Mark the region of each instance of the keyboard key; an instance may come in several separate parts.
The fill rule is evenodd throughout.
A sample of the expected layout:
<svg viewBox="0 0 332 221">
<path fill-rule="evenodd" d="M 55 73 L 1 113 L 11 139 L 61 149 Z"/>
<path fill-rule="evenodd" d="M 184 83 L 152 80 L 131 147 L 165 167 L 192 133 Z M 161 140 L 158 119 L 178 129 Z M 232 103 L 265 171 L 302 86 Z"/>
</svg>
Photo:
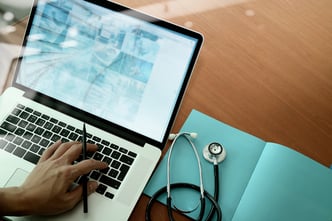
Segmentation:
<svg viewBox="0 0 332 221">
<path fill-rule="evenodd" d="M 26 111 L 29 113 L 32 113 L 33 111 L 33 109 L 28 107 L 26 107 L 25 110 Z"/>
<path fill-rule="evenodd" d="M 15 108 L 12 112 L 13 115 L 18 116 L 20 115 L 18 114 L 20 114 L 22 110 L 21 110 L 17 108 Z"/>
<path fill-rule="evenodd" d="M 28 113 L 24 111 L 22 112 L 20 112 L 22 113 L 18 116 L 23 119 L 27 119 L 29 117 L 29 113 Z"/>
<path fill-rule="evenodd" d="M 96 152 L 93 157 L 95 160 L 99 160 L 100 161 L 103 157 L 103 155 L 97 152 Z"/>
<path fill-rule="evenodd" d="M 118 169 L 120 167 L 121 163 L 119 161 L 115 160 L 113 160 L 112 164 L 111 162 L 111 167 L 116 168 L 114 169 Z"/>
<path fill-rule="evenodd" d="M 18 125 L 19 127 L 24 128 L 29 124 L 27 121 L 23 120 L 21 120 Z"/>
<path fill-rule="evenodd" d="M 15 131 L 17 127 L 16 126 L 12 124 L 7 122 L 3 122 L 0 127 L 10 132 L 14 132 Z"/>
<path fill-rule="evenodd" d="M 58 120 L 54 118 L 51 118 L 50 121 L 51 122 L 55 124 L 59 123 L 58 122 Z"/>
<path fill-rule="evenodd" d="M 24 156 L 23 159 L 24 159 L 32 163 L 37 164 L 37 161 L 38 163 L 40 157 L 37 155 L 28 151 Z"/>
<path fill-rule="evenodd" d="M 44 126 L 45 129 L 51 130 L 51 128 L 55 125 L 49 122 L 46 122 L 46 124 Z"/>
<path fill-rule="evenodd" d="M 108 198 L 113 199 L 114 198 L 114 194 L 110 193 L 111 192 L 106 192 L 105 196 Z"/>
<path fill-rule="evenodd" d="M 112 152 L 111 157 L 115 159 L 119 159 L 119 158 L 121 154 L 119 152 L 115 151 L 113 151 L 113 154 Z"/>
<path fill-rule="evenodd" d="M 42 114 L 41 118 L 46 119 L 44 120 L 49 120 L 50 118 L 48 115 Z"/>
<path fill-rule="evenodd" d="M 122 153 L 127 154 L 128 150 L 122 147 L 118 150 Z"/>
<path fill-rule="evenodd" d="M 80 129 L 76 128 L 75 131 L 77 134 L 82 134 L 84 132 Z"/>
<path fill-rule="evenodd" d="M 51 140 L 55 142 L 61 139 L 61 136 L 57 135 L 58 134 L 53 134 L 53 137 L 52 135 Z"/>
<path fill-rule="evenodd" d="M 35 111 L 32 113 L 36 116 L 40 117 L 40 116 L 43 114 L 37 111 Z"/>
<path fill-rule="evenodd" d="M 129 151 L 128 155 L 134 158 L 138 155 L 137 154 L 133 152 Z"/>
<path fill-rule="evenodd" d="M 105 192 L 107 188 L 108 187 L 102 184 L 99 184 L 96 190 L 96 192 L 103 195 Z"/>
<path fill-rule="evenodd" d="M 111 168 L 107 167 L 99 171 L 102 172 L 100 173 L 107 174 L 110 169 Z"/>
<path fill-rule="evenodd" d="M 110 142 L 105 140 L 104 141 L 103 139 L 101 143 L 106 146 L 109 146 L 110 144 Z"/>
<path fill-rule="evenodd" d="M 41 147 L 39 151 L 38 150 L 38 155 L 40 155 L 41 156 L 44 152 L 46 149 L 47 148 Z"/>
<path fill-rule="evenodd" d="M 87 140 L 87 143 L 95 144 L 95 142 L 91 140 Z M 82 140 L 82 139 L 81 138 L 81 140 Z"/>
<path fill-rule="evenodd" d="M 37 125 L 41 127 L 47 122 L 43 119 L 39 118 L 36 122 L 36 126 Z"/>
<path fill-rule="evenodd" d="M 34 135 L 31 140 L 32 142 L 38 144 L 40 142 L 41 138 L 40 136 L 36 135 Z"/>
<path fill-rule="evenodd" d="M 129 170 L 129 167 L 127 165 L 123 164 L 120 168 L 120 173 L 117 179 L 120 181 L 123 181 L 125 177 Z"/>
<path fill-rule="evenodd" d="M 120 181 L 123 181 L 125 177 L 126 174 L 124 173 L 120 173 L 117 179 Z"/>
<path fill-rule="evenodd" d="M 51 142 L 45 139 L 42 139 L 39 144 L 43 147 L 47 148 L 49 145 L 50 143 Z"/>
<path fill-rule="evenodd" d="M 100 173 L 96 171 L 92 171 L 90 175 L 90 178 L 95 180 L 99 180 L 97 179 L 99 178 L 101 174 Z"/>
<path fill-rule="evenodd" d="M 52 132 L 57 133 L 59 133 L 60 132 L 62 128 L 59 126 L 55 125 L 52 129 Z"/>
<path fill-rule="evenodd" d="M 26 120 L 32 123 L 35 123 L 37 121 L 37 117 L 33 115 L 30 115 L 28 119 Z"/>
<path fill-rule="evenodd" d="M 28 149 L 31 147 L 32 143 L 26 140 L 26 141 L 23 142 L 22 145 L 23 148 Z"/>
<path fill-rule="evenodd" d="M 27 127 L 26 129 L 29 131 L 33 132 L 36 128 L 38 126 L 34 126 L 36 125 L 30 123 Z"/>
<path fill-rule="evenodd" d="M 104 156 L 103 160 L 101 160 L 109 165 L 111 163 L 112 159 L 110 157 Z"/>
<path fill-rule="evenodd" d="M 61 136 L 68 137 L 68 136 L 70 132 L 70 131 L 66 129 L 62 129 L 62 130 L 60 134 Z"/>
<path fill-rule="evenodd" d="M 45 131 L 42 135 L 43 137 L 48 139 L 52 137 L 51 136 L 53 135 L 53 133 L 49 131 Z"/>
<path fill-rule="evenodd" d="M 6 140 L 11 142 L 12 141 L 14 140 L 16 136 L 12 134 L 7 134 L 5 138 Z"/>
<path fill-rule="evenodd" d="M 39 153 L 38 152 L 40 148 L 41 147 L 35 144 L 34 144 L 30 147 L 30 151 L 31 151 L 35 153 Z"/>
<path fill-rule="evenodd" d="M 30 140 L 32 138 L 33 134 L 31 133 L 32 132 L 26 131 L 23 136 L 25 139 Z"/>
<path fill-rule="evenodd" d="M 8 143 L 6 140 L 0 140 L 0 149 L 4 149 L 5 147 Z"/>
<path fill-rule="evenodd" d="M 21 128 L 17 128 L 14 133 L 16 135 L 20 136 L 24 134 L 25 130 Z"/>
<path fill-rule="evenodd" d="M 38 135 L 42 135 L 43 134 L 45 130 L 43 128 L 39 127 L 38 126 L 34 132 Z"/>
<path fill-rule="evenodd" d="M 75 131 L 75 127 L 71 126 L 72 125 L 67 125 L 67 129 L 74 132 Z"/>
<path fill-rule="evenodd" d="M 76 141 L 78 139 L 79 135 L 73 132 L 71 132 L 68 138 L 71 140 Z"/>
<path fill-rule="evenodd" d="M 120 172 L 114 169 L 111 169 L 109 173 L 107 174 L 110 176 L 114 178 L 116 178 L 119 173 Z"/>
<path fill-rule="evenodd" d="M 102 152 L 103 154 L 107 155 L 107 156 L 111 154 L 112 150 L 109 148 L 105 147 Z"/>
<path fill-rule="evenodd" d="M 129 171 L 130 167 L 128 165 L 122 164 L 119 170 L 123 173 L 127 173 Z"/>
<path fill-rule="evenodd" d="M 102 152 L 104 148 L 104 145 L 103 145 L 99 143 L 97 145 L 98 148 L 97 151 Z"/>
<path fill-rule="evenodd" d="M 87 158 L 92 158 L 93 154 L 95 153 L 93 152 L 87 152 Z"/>
<path fill-rule="evenodd" d="M 67 124 L 61 121 L 57 124 L 61 127 L 64 128 L 65 128 Z"/>
<path fill-rule="evenodd" d="M 120 161 L 129 165 L 133 165 L 132 164 L 134 160 L 134 159 L 126 155 L 122 155 L 120 158 Z"/>
<path fill-rule="evenodd" d="M 26 152 L 27 151 L 19 147 L 17 147 L 13 153 L 15 155 L 21 158 L 22 157 L 23 157 Z"/>
<path fill-rule="evenodd" d="M 15 148 L 17 146 L 11 143 L 8 143 L 8 144 L 5 148 L 6 151 L 10 153 L 13 152 L 13 151 Z"/>
<path fill-rule="evenodd" d="M 10 115 L 5 119 L 9 122 L 15 124 L 16 124 L 21 120 L 17 117 L 12 115 Z"/>
<path fill-rule="evenodd" d="M 13 142 L 13 143 L 17 145 L 21 145 L 23 142 L 23 138 L 20 137 L 16 137 Z"/>
<path fill-rule="evenodd" d="M 111 178 L 104 175 L 102 175 L 99 181 L 104 184 L 108 186 L 110 186 L 116 189 L 118 189 L 119 188 L 121 183 L 120 182 L 116 180 Z"/>
<path fill-rule="evenodd" d="M 17 108 L 24 109 L 26 107 L 24 105 L 20 104 L 19 105 L 18 103 Z"/>
<path fill-rule="evenodd" d="M 111 148 L 114 148 L 112 149 L 118 150 L 119 148 L 119 146 L 115 144 L 111 144 Z"/>
<path fill-rule="evenodd" d="M 7 132 L 3 129 L 0 128 L 0 138 L 5 136 L 6 134 L 7 136 Z"/>
</svg>

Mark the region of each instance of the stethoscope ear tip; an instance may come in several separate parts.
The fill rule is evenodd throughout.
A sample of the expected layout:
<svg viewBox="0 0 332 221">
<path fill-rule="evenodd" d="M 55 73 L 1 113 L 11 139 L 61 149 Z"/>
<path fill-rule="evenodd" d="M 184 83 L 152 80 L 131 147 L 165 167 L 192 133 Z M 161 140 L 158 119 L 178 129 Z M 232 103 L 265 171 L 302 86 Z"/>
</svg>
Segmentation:
<svg viewBox="0 0 332 221">
<path fill-rule="evenodd" d="M 189 134 L 191 135 L 190 136 L 195 139 L 197 138 L 198 134 L 194 132 L 193 132 Z"/>
</svg>

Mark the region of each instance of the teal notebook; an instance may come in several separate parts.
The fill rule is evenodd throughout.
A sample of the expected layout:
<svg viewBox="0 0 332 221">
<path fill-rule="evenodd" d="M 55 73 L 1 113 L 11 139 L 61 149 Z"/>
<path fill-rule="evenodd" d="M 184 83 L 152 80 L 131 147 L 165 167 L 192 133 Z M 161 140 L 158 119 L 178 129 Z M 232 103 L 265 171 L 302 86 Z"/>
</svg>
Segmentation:
<svg viewBox="0 0 332 221">
<path fill-rule="evenodd" d="M 198 136 L 194 141 L 200 155 L 205 145 L 211 142 L 220 142 L 227 151 L 227 156 L 224 162 L 219 166 L 220 180 L 220 197 L 219 201 L 223 214 L 223 221 L 236 221 L 247 220 L 264 221 L 283 220 L 300 221 L 309 220 L 332 221 L 332 170 L 293 150 L 285 146 L 273 143 L 266 142 L 256 137 L 227 125 L 195 110 L 193 110 L 180 131 L 197 132 Z M 184 182 L 199 184 L 199 178 L 197 164 L 189 144 L 184 139 L 179 138 L 173 150 L 171 161 L 171 183 Z M 167 152 L 143 192 L 149 196 L 153 195 L 157 190 L 166 185 L 166 168 Z M 172 191 L 172 200 L 180 209 L 189 210 L 197 206 L 199 197 L 196 193 L 180 190 L 182 191 Z M 204 159 L 201 154 L 201 159 L 205 189 L 213 195 L 213 166 Z M 197 211 L 187 215 L 193 218 L 197 217 Z M 165 196 L 159 200 L 165 204 Z"/>
</svg>

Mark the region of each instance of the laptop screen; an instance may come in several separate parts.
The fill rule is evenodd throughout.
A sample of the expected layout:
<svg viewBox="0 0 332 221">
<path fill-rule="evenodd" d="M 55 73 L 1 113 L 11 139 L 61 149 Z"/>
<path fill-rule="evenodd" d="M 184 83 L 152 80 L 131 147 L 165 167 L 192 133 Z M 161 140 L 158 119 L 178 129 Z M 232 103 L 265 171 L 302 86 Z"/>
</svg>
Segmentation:
<svg viewBox="0 0 332 221">
<path fill-rule="evenodd" d="M 183 85 L 191 71 L 195 54 L 201 43 L 201 39 L 172 30 L 151 18 L 121 7 L 110 8 L 114 3 L 105 3 L 108 7 L 97 5 L 83 0 L 57 0 L 47 1 L 39 1 L 35 7 L 34 16 L 29 28 L 25 43 L 25 47 L 16 78 L 16 83 L 87 112 L 120 126 L 160 142 L 162 141 L 167 130 L 176 105 L 183 90 Z"/>
</svg>

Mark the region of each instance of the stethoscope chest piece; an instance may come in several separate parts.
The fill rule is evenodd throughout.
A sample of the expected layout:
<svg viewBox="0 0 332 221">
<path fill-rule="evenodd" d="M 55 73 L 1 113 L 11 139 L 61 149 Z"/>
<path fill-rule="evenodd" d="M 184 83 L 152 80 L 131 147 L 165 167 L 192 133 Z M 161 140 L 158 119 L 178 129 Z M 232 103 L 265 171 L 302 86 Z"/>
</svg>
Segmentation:
<svg viewBox="0 0 332 221">
<path fill-rule="evenodd" d="M 221 162 L 225 159 L 226 155 L 226 151 L 220 143 L 214 142 L 205 146 L 203 150 L 203 155 L 206 160 L 212 163 L 217 163 L 217 164 Z"/>
</svg>

